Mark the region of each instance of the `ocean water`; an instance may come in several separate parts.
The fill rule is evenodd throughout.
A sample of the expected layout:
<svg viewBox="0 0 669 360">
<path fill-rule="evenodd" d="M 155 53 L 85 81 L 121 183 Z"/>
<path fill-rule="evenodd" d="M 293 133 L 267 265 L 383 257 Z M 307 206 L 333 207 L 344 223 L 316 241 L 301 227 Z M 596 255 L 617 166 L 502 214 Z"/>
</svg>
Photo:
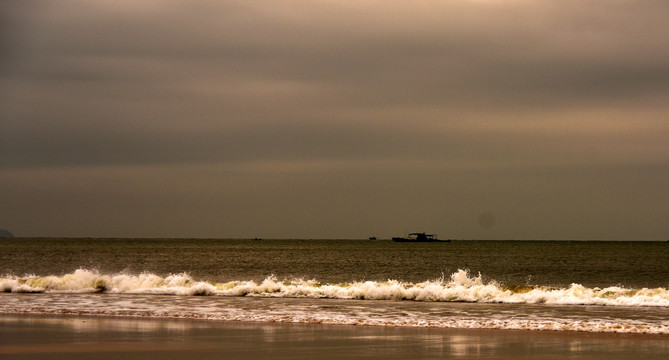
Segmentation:
<svg viewBox="0 0 669 360">
<path fill-rule="evenodd" d="M 50 239 L 1 239 L 0 244 L 0 314 L 62 314 L 271 322 L 483 329 L 518 329 L 564 331 L 669 334 L 669 242 L 505 241 L 453 241 L 449 243 L 397 243 L 387 240 L 281 240 L 187 239 Z"/>
</svg>

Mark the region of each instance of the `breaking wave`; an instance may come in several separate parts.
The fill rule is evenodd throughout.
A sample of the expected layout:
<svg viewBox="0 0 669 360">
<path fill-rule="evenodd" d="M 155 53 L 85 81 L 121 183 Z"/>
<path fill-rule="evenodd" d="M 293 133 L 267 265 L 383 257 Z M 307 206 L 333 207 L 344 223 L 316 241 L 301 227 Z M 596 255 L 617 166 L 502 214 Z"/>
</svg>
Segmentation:
<svg viewBox="0 0 669 360">
<path fill-rule="evenodd" d="M 32 275 L 20 276 L 6 275 L 0 278 L 0 292 L 25 293 L 91 293 L 181 295 L 274 297 L 379 300 L 407 300 L 431 302 L 470 302 L 493 303 L 579 305 L 632 306 L 669 306 L 669 291 L 664 288 L 631 289 L 615 286 L 603 288 L 590 288 L 577 284 L 564 288 L 554 288 L 542 286 L 505 286 L 494 281 L 484 282 L 481 275 L 472 276 L 465 270 L 460 270 L 443 279 L 414 283 L 389 280 L 384 282 L 367 281 L 333 284 L 324 284 L 314 280 L 279 280 L 272 275 L 260 282 L 250 281 L 233 281 L 222 283 L 195 280 L 188 274 L 174 274 L 163 277 L 151 273 L 131 274 L 102 274 L 95 270 L 80 269 L 62 276 L 38 276 Z"/>
</svg>

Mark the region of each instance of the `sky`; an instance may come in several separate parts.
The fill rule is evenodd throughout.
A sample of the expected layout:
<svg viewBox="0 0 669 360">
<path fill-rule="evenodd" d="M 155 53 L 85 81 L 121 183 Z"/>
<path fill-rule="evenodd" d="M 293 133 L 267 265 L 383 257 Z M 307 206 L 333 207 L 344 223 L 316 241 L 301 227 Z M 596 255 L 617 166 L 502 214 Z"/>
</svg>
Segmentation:
<svg viewBox="0 0 669 360">
<path fill-rule="evenodd" d="M 0 1 L 0 226 L 19 236 L 138 237 L 387 238 L 421 230 L 451 239 L 520 239 L 669 240 L 669 2 L 662 0 L 505 0 L 369 0 L 69 1 Z"/>
</svg>

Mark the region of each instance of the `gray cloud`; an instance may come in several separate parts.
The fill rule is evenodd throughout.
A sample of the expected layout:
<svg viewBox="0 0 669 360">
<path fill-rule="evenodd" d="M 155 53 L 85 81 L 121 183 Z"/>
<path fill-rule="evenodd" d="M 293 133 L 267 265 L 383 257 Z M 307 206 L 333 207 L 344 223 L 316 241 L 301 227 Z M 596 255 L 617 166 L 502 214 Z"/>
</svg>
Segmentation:
<svg viewBox="0 0 669 360">
<path fill-rule="evenodd" d="M 157 211 L 155 222 L 222 207 L 215 203 L 227 199 L 241 208 L 247 203 L 281 212 L 271 201 L 285 203 L 287 194 L 295 199 L 294 218 L 309 215 L 316 226 L 304 233 L 310 236 L 338 236 L 336 223 L 344 223 L 352 232 L 368 232 L 364 219 L 380 229 L 386 223 L 411 223 L 418 227 L 462 227 L 461 237 L 580 237 L 667 237 L 653 213 L 644 218 L 636 214 L 644 208 L 633 199 L 648 198 L 648 207 L 665 212 L 668 195 L 659 188 L 669 166 L 667 97 L 669 93 L 668 5 L 663 1 L 584 2 L 580 1 L 426 1 L 364 1 L 352 3 L 298 0 L 273 2 L 223 1 L 121 1 L 3 2 L 0 48 L 0 165 L 6 173 L 27 177 L 23 186 L 3 177 L 3 188 L 78 199 L 72 212 L 88 210 L 91 199 L 103 202 L 126 191 L 143 200 L 144 211 Z M 226 189 L 244 188 L 258 170 L 284 180 L 284 186 L 261 183 L 241 199 L 237 190 L 199 192 L 190 201 L 184 189 L 164 188 L 153 197 L 142 194 L 162 177 L 156 167 L 197 188 L 209 188 L 186 173 L 191 167 L 226 178 Z M 112 177 L 136 178 L 130 169 L 146 169 L 148 179 L 144 187 L 125 181 L 109 196 L 81 193 L 65 184 L 44 184 L 40 173 L 67 179 L 70 171 L 86 178 L 105 170 Z M 251 233 L 259 220 L 250 209 L 223 230 L 212 220 L 202 224 L 202 236 Z M 300 220 L 270 220 L 266 233 L 299 237 Z M 608 200 L 572 203 L 603 184 L 620 203 Z M 477 215 L 490 210 L 497 219 L 493 234 L 478 234 Z M 414 216 L 398 209 L 416 197 L 430 205 Z M 621 222 L 629 217 L 638 225 L 629 229 L 605 229 L 605 220 Z M 148 234 L 155 223 L 134 223 L 127 234 Z M 78 232 L 73 224 L 65 234 L 110 232 L 101 224 Z M 565 200 L 521 193 L 545 187 Z M 583 220 L 567 217 L 569 204 L 582 207 Z M 447 210 L 449 199 L 468 209 L 462 214 Z M 162 205 L 161 196 L 172 200 L 184 213 Z M 501 214 L 499 210 L 517 200 L 518 209 Z M 522 219 L 533 214 L 546 214 L 527 225 Z M 577 230 L 568 233 L 554 224 L 562 222 Z M 62 231 L 54 224 L 38 233 Z M 345 188 L 339 188 L 345 173 L 351 180 Z M 26 223 L 15 219 L 18 228 L 29 229 Z M 628 189 L 631 183 L 649 192 Z M 282 232 L 279 223 L 294 230 Z M 183 228 L 171 231 L 188 236 Z M 591 231 L 587 219 L 598 225 Z M 105 183 L 96 188 L 104 194 Z M 414 179 L 427 176 L 435 181 Z"/>
</svg>

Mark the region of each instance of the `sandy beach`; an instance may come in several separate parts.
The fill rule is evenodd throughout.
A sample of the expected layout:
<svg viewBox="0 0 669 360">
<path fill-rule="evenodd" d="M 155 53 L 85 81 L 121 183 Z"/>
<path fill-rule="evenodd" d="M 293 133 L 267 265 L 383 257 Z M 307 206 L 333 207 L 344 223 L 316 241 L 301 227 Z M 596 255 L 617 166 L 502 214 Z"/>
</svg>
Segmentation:
<svg viewBox="0 0 669 360">
<path fill-rule="evenodd" d="M 645 359 L 665 359 L 669 353 L 669 337 L 660 335 L 606 334 L 542 331 L 480 330 L 354 326 L 337 326 L 313 324 L 291 324 L 201 321 L 196 320 L 17 315 L 3 314 L 0 318 L 0 357 L 7 359 L 145 359 L 153 358 L 178 359 L 191 356 L 200 359 L 240 358 L 249 359 L 362 359 L 366 358 L 401 359 L 439 359 L 443 358 L 466 359 L 476 358 L 497 359 L 638 359 L 640 355 Z"/>
</svg>

